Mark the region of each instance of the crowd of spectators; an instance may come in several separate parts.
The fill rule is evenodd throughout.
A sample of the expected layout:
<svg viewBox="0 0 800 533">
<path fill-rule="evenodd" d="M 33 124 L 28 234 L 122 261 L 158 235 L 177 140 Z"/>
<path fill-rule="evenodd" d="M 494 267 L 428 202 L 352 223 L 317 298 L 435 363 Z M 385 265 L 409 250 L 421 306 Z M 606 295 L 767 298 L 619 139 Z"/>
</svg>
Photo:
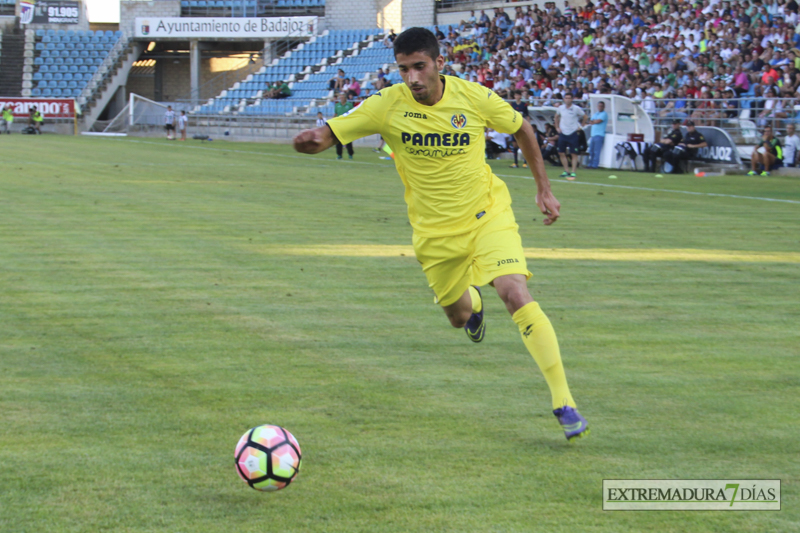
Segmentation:
<svg viewBox="0 0 800 533">
<path fill-rule="evenodd" d="M 438 27 L 436 33 L 446 60 L 445 73 L 481 83 L 509 100 L 518 91 L 532 105 L 559 105 L 565 94 L 570 93 L 579 105 L 590 94 L 619 94 L 641 102 L 644 109 L 654 117 L 691 119 L 698 124 L 716 125 L 721 120 L 738 117 L 742 109 L 750 108 L 750 118 L 762 124 L 795 118 L 794 98 L 800 98 L 800 32 L 797 0 L 697 0 L 620 0 L 594 2 L 590 0 L 585 6 L 557 8 L 553 2 L 522 8 L 473 11 L 459 26 Z"/>
</svg>

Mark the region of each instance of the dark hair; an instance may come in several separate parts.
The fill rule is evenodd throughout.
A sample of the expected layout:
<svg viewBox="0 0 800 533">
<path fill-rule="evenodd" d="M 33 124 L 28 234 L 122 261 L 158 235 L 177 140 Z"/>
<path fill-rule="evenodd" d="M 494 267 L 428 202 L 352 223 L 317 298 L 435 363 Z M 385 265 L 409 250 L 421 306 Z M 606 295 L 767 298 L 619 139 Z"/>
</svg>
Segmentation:
<svg viewBox="0 0 800 533">
<path fill-rule="evenodd" d="M 395 40 L 393 44 L 395 58 L 398 54 L 409 55 L 418 52 L 423 52 L 436 61 L 440 54 L 438 41 L 434 34 L 429 30 L 421 27 L 413 27 L 402 32 Z"/>
</svg>

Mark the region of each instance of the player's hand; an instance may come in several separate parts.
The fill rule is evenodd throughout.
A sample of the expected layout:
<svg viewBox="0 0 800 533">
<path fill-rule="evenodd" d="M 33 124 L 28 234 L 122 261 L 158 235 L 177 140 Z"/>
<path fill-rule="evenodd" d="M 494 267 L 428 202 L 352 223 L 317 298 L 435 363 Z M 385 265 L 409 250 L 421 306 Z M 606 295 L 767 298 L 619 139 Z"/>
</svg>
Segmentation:
<svg viewBox="0 0 800 533">
<path fill-rule="evenodd" d="M 546 225 L 551 225 L 560 217 L 560 204 L 549 189 L 536 194 L 536 202 L 538 207 L 545 216 L 544 223 Z"/>
<path fill-rule="evenodd" d="M 323 140 L 317 129 L 312 129 L 310 130 L 305 130 L 296 135 L 293 139 L 294 148 L 297 152 L 311 154 L 319 153 Z"/>
</svg>

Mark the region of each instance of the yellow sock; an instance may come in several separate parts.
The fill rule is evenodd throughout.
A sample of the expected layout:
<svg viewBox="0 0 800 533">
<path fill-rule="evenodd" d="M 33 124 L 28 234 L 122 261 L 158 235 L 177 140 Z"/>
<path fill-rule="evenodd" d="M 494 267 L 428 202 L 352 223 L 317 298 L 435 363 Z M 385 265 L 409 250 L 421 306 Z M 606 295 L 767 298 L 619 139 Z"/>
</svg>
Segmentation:
<svg viewBox="0 0 800 533">
<path fill-rule="evenodd" d="M 523 342 L 542 372 L 550 388 L 554 409 L 568 405 L 572 407 L 577 407 L 570 393 L 562 363 L 557 339 L 553 327 L 537 302 L 532 302 L 519 309 L 513 314 L 512 318 L 519 327 Z"/>
<path fill-rule="evenodd" d="M 472 313 L 479 313 L 482 308 L 482 300 L 477 290 L 474 286 L 470 286 L 468 290 L 471 298 L 472 306 Z"/>
</svg>

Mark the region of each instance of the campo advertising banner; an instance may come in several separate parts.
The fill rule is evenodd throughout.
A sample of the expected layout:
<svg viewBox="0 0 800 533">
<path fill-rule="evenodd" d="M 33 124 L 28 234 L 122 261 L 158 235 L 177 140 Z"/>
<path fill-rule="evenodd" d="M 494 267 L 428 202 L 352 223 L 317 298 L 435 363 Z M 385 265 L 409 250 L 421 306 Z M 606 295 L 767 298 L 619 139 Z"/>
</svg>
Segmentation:
<svg viewBox="0 0 800 533">
<path fill-rule="evenodd" d="M 11 106 L 12 113 L 15 118 L 25 118 L 29 116 L 30 110 L 35 105 L 38 111 L 46 118 L 73 118 L 75 115 L 75 99 L 29 98 L 7 97 L 0 96 L 0 111 L 7 106 Z"/>
<path fill-rule="evenodd" d="M 162 18 L 156 17 L 136 17 L 135 22 L 135 37 L 152 39 L 161 38 L 192 38 L 207 39 L 230 38 L 258 38 L 306 37 L 315 35 L 317 25 L 317 17 L 304 17 L 236 18 L 225 17 L 221 18 L 201 17 L 194 18 L 190 17 Z"/>
<path fill-rule="evenodd" d="M 80 2 L 72 0 L 24 0 L 20 3 L 21 9 L 20 23 L 25 24 L 78 24 L 80 17 Z"/>
</svg>

